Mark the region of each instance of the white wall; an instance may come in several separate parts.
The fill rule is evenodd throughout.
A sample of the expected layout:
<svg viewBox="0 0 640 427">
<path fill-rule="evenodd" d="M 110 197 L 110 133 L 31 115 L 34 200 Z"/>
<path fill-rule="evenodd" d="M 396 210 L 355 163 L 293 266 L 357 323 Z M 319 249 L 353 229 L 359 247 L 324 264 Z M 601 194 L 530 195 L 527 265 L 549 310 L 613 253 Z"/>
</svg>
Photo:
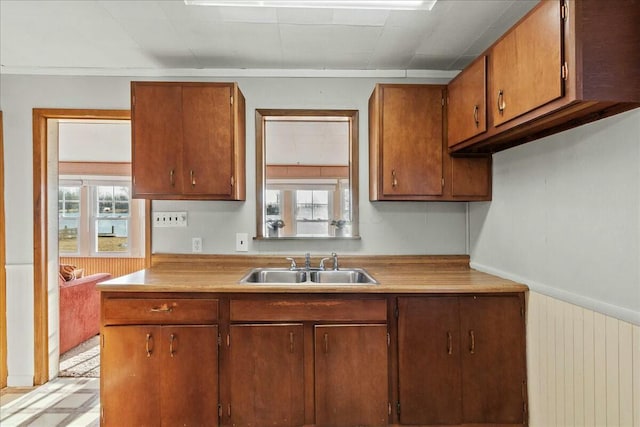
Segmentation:
<svg viewBox="0 0 640 427">
<path fill-rule="evenodd" d="M 303 253 L 307 251 L 322 253 L 356 253 L 457 254 L 466 252 L 466 203 L 369 203 L 368 198 L 368 137 L 367 102 L 376 82 L 402 82 L 445 83 L 446 80 L 347 78 L 187 78 L 174 80 L 238 81 L 246 99 L 247 137 L 247 202 L 153 202 L 156 210 L 186 210 L 189 214 L 189 228 L 154 230 L 153 250 L 157 252 L 189 253 L 191 248 L 191 237 L 202 237 L 204 253 L 235 253 L 235 232 L 245 232 L 255 236 L 255 108 L 268 108 L 356 109 L 360 111 L 359 147 L 360 175 L 360 241 L 286 242 L 250 242 L 250 253 Z M 130 81 L 137 78 L 116 77 L 27 76 L 0 75 L 0 105 L 4 119 L 4 145 L 7 275 L 8 315 L 8 339 L 9 385 L 28 385 L 22 382 L 33 375 L 33 252 L 32 108 L 126 109 L 130 107 Z"/>
<path fill-rule="evenodd" d="M 640 325 L 640 110 L 634 110 L 495 154 L 493 161 L 493 202 L 470 205 L 471 266 L 525 283 L 538 292 Z"/>
</svg>

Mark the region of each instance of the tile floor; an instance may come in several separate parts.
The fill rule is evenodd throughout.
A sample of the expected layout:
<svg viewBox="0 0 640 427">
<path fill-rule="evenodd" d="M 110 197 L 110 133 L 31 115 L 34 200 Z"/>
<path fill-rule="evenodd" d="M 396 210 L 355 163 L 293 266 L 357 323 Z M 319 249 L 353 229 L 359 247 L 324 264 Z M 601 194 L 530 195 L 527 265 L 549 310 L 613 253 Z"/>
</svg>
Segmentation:
<svg viewBox="0 0 640 427">
<path fill-rule="evenodd" d="M 21 390 L 9 389 L 3 392 L 0 410 L 0 426 L 5 427 L 42 427 L 65 426 L 83 427 L 88 426 L 99 426 L 99 378 L 57 378 L 24 394 L 16 393 Z"/>
</svg>

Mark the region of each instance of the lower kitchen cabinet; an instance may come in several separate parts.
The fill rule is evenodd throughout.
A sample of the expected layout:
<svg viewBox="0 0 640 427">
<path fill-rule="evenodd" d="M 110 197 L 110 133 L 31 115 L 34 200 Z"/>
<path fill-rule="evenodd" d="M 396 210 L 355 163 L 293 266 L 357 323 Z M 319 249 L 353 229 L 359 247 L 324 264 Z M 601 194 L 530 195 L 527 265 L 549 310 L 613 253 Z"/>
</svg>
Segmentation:
<svg viewBox="0 0 640 427">
<path fill-rule="evenodd" d="M 214 325 L 200 326 L 152 326 L 124 325 L 120 326 L 107 326 L 102 329 L 101 382 L 102 426 L 218 426 L 218 327 Z"/>
<path fill-rule="evenodd" d="M 520 295 L 499 296 L 405 297 L 398 298 L 398 406 L 400 423 L 426 425 L 475 423 L 480 424 L 522 424 L 527 422 L 526 405 L 526 371 L 524 302 Z"/>
<path fill-rule="evenodd" d="M 337 427 L 344 426 L 386 426 L 388 422 L 388 350 L 387 325 L 319 325 L 315 327 L 315 403 L 316 425 Z"/>
<path fill-rule="evenodd" d="M 305 424 L 304 387 L 304 337 L 302 324 L 245 324 L 231 325 L 228 344 L 230 395 L 230 402 L 226 410 L 232 426 L 299 426 Z"/>
</svg>

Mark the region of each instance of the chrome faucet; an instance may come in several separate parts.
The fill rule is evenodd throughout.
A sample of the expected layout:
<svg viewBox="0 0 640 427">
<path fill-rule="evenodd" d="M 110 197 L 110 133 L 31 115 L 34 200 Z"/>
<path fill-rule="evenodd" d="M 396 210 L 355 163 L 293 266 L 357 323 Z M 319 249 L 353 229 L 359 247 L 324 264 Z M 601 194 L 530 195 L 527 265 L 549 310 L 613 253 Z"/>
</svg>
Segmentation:
<svg viewBox="0 0 640 427">
<path fill-rule="evenodd" d="M 337 253 L 333 252 L 332 252 L 331 256 L 333 259 L 333 269 L 334 271 L 339 269 L 338 257 Z"/>
<path fill-rule="evenodd" d="M 311 263 L 310 254 L 308 251 L 305 255 L 305 270 L 310 270 L 311 268 Z"/>
<path fill-rule="evenodd" d="M 290 257 L 287 257 L 286 260 L 290 261 L 290 265 L 289 270 L 295 270 L 297 269 L 297 265 L 295 259 Z"/>
</svg>

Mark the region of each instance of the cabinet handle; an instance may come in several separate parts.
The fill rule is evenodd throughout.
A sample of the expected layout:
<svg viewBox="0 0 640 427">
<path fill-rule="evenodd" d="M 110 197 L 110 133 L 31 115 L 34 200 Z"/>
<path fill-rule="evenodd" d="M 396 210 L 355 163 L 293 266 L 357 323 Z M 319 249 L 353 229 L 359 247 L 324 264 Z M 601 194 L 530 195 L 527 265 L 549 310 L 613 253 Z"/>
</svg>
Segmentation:
<svg viewBox="0 0 640 427">
<path fill-rule="evenodd" d="M 470 350 L 469 348 L 470 354 L 475 354 L 475 335 L 473 330 L 471 330 L 469 331 L 470 341 Z"/>
<path fill-rule="evenodd" d="M 474 109 L 473 116 L 476 127 L 479 127 L 479 107 L 476 103 L 476 105 L 474 105 Z"/>
<path fill-rule="evenodd" d="M 170 357 L 174 357 L 175 353 L 174 346 L 174 342 L 176 338 L 175 334 L 171 333 L 173 334 L 170 334 L 170 340 L 169 338 L 170 344 L 170 349 L 169 347 L 170 353 Z"/>
<path fill-rule="evenodd" d="M 294 333 L 292 332 L 289 333 L 290 343 L 290 353 L 294 353 Z"/>
<path fill-rule="evenodd" d="M 175 172 L 174 169 L 171 169 L 170 172 L 170 184 L 171 186 L 175 186 L 174 175 Z"/>
<path fill-rule="evenodd" d="M 327 353 L 328 353 L 328 335 L 326 332 L 324 335 L 324 352 Z"/>
<path fill-rule="evenodd" d="M 396 171 L 394 168 L 392 171 L 392 187 L 395 188 L 397 187 L 398 183 Z"/>
<path fill-rule="evenodd" d="M 499 90 L 498 96 L 498 100 L 497 105 L 499 113 L 502 115 L 504 112 L 506 105 L 504 101 L 504 94 L 503 90 Z"/>
<path fill-rule="evenodd" d="M 150 357 L 152 353 L 153 345 L 153 339 L 151 334 L 147 332 L 146 337 L 146 349 L 147 357 Z"/>
<path fill-rule="evenodd" d="M 452 335 L 450 331 L 447 331 L 447 351 L 448 355 L 452 355 Z"/>
<path fill-rule="evenodd" d="M 172 312 L 172 307 L 169 306 L 165 304 L 161 305 L 163 306 L 157 307 L 152 307 L 149 311 L 153 313 L 164 312 L 168 313 Z"/>
<path fill-rule="evenodd" d="M 195 176 L 195 172 L 192 170 L 190 170 L 190 174 L 191 186 L 194 187 L 195 187 L 196 183 Z"/>
</svg>

